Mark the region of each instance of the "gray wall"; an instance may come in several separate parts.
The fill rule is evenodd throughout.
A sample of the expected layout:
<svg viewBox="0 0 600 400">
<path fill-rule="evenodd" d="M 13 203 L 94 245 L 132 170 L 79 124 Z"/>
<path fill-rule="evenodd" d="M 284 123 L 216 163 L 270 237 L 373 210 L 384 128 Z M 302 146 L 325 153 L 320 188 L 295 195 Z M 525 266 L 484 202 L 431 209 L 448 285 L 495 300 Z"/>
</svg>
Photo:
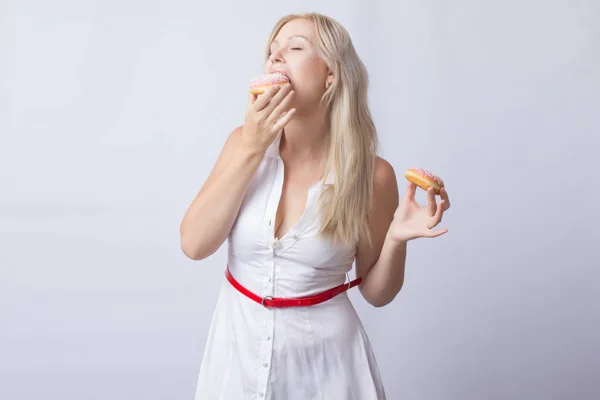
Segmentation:
<svg viewBox="0 0 600 400">
<path fill-rule="evenodd" d="M 170 1 L 2 1 L 0 13 L 0 399 L 115 400 L 191 399 L 225 261 L 225 247 L 205 262 L 187 260 L 179 248 L 179 222 L 217 157 L 228 131 L 242 123 L 248 78 L 260 71 L 264 43 L 275 20 L 288 12 L 316 10 L 338 18 L 349 30 L 371 74 L 371 105 L 381 137 L 382 155 L 395 167 L 403 193 L 403 170 L 414 165 L 430 169 L 445 179 L 453 205 L 441 224 L 450 232 L 439 239 L 410 242 L 405 288 L 390 306 L 374 310 L 354 291 L 351 295 L 372 341 L 390 399 L 429 400 L 522 399 L 599 399 L 600 341 L 599 173 L 600 3 L 596 1 L 413 1 L 393 2 L 341 1 L 232 2 Z"/>
</svg>

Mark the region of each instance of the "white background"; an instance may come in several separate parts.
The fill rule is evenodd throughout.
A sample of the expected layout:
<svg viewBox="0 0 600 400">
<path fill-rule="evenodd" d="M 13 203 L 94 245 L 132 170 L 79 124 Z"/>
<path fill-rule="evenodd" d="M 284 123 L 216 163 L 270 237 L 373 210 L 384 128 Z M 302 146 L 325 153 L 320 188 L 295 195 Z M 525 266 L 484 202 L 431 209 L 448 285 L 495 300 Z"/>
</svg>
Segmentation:
<svg viewBox="0 0 600 400">
<path fill-rule="evenodd" d="M 365 1 L 222 1 L 160 0 L 80 1 L 2 0 L 0 10 L 0 399 L 7 400 L 179 400 L 192 399 L 208 328 L 224 268 L 225 248 L 201 263 L 186 259 L 179 247 L 179 222 L 210 170 L 229 131 L 242 123 L 249 79 L 261 71 L 263 49 L 270 30 L 280 16 L 297 11 L 321 11 L 346 25 L 371 75 L 370 101 L 381 139 L 382 154 L 396 169 L 402 194 L 405 188 L 404 169 L 414 166 L 428 168 L 445 180 L 453 204 L 442 224 L 450 233 L 435 240 L 420 239 L 410 244 L 404 289 L 390 306 L 373 309 L 354 290 L 351 295 L 373 343 L 390 400 L 600 399 L 600 258 L 598 254 L 600 105 L 600 3 L 596 1 Z"/>
</svg>

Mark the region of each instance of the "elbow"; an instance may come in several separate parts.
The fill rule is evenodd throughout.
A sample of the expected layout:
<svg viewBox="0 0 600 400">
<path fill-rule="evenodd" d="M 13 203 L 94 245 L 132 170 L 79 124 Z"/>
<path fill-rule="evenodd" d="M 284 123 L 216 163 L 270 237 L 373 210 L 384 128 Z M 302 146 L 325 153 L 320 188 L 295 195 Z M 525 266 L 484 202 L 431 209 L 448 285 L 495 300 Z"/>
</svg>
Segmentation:
<svg viewBox="0 0 600 400">
<path fill-rule="evenodd" d="M 367 303 L 376 308 L 380 308 L 386 306 L 391 301 L 386 301 L 383 296 L 379 295 L 373 295 L 369 293 L 361 288 L 361 293 L 363 297 L 366 301 Z"/>
<path fill-rule="evenodd" d="M 391 300 L 387 301 L 382 299 L 373 299 L 371 300 L 367 300 L 369 304 L 375 308 L 381 308 L 391 303 Z"/>
<path fill-rule="evenodd" d="M 226 237 L 223 238 L 219 232 L 214 233 L 212 232 L 188 232 L 182 227 L 180 231 L 181 244 L 180 245 L 183 252 L 186 256 L 192 260 L 197 261 L 205 259 L 217 252 L 226 239 Z"/>
<path fill-rule="evenodd" d="M 402 286 L 400 286 L 398 290 L 394 290 L 394 291 L 390 293 L 380 292 L 371 294 L 363 292 L 363 296 L 368 303 L 375 308 L 381 308 L 386 306 L 393 302 L 393 301 L 401 290 Z"/>
<path fill-rule="evenodd" d="M 196 240 L 192 238 L 181 229 L 180 236 L 181 237 L 180 244 L 181 249 L 185 256 L 192 260 L 197 261 L 203 260 L 213 254 L 216 250 L 210 249 L 200 241 Z"/>
<path fill-rule="evenodd" d="M 199 261 L 205 259 L 209 257 L 216 252 L 217 249 L 207 248 L 202 246 L 186 244 L 182 239 L 181 248 L 184 254 L 190 259 L 195 261 Z"/>
<path fill-rule="evenodd" d="M 181 238 L 180 245 L 181 249 L 185 256 L 192 260 L 197 261 L 202 259 L 202 255 L 198 252 L 196 248 L 189 243 L 183 235 Z"/>
<path fill-rule="evenodd" d="M 195 261 L 199 261 L 204 259 L 208 257 L 208 256 L 197 249 L 191 248 L 193 247 L 186 245 L 182 240 L 181 247 L 182 251 L 186 257 L 190 259 Z"/>
</svg>

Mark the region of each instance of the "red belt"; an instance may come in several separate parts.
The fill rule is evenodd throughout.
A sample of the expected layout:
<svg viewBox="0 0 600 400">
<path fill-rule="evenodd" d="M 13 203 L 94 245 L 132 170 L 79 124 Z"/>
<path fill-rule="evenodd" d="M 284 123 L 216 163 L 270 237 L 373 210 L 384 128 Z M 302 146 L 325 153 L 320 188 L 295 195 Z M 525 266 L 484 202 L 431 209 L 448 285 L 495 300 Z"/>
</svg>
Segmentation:
<svg viewBox="0 0 600 400">
<path fill-rule="evenodd" d="M 326 301 L 351 288 L 361 283 L 362 279 L 360 277 L 350 282 L 345 283 L 318 294 L 310 296 L 298 298 L 276 298 L 269 296 L 263 298 L 255 294 L 240 284 L 231 274 L 227 267 L 225 274 L 230 283 L 241 293 L 250 299 L 267 308 L 301 307 L 315 305 Z"/>
</svg>

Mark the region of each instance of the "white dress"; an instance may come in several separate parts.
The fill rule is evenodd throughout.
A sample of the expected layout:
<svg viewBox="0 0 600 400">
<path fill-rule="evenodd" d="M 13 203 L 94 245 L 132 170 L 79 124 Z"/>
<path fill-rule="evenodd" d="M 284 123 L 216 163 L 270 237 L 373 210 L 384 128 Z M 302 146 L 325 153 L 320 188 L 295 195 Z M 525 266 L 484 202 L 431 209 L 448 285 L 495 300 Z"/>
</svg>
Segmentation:
<svg viewBox="0 0 600 400">
<path fill-rule="evenodd" d="M 359 317 L 345 292 L 323 303 L 309 307 L 275 308 L 268 309 L 242 295 L 224 277 L 211 324 L 197 383 L 196 400 L 383 400 L 386 396 L 371 346 Z M 324 182 L 313 185 L 309 190 L 304 215 L 280 240 L 274 239 L 274 223 L 283 184 L 284 166 L 279 156 L 280 135 L 268 149 L 249 186 L 236 221 L 228 239 L 228 264 L 233 277 L 244 286 L 259 296 L 296 297 L 312 295 L 343 283 L 352 267 L 357 247 L 336 246 L 316 236 L 319 226 L 318 197 L 324 186 L 332 183 L 331 176 Z"/>
</svg>

